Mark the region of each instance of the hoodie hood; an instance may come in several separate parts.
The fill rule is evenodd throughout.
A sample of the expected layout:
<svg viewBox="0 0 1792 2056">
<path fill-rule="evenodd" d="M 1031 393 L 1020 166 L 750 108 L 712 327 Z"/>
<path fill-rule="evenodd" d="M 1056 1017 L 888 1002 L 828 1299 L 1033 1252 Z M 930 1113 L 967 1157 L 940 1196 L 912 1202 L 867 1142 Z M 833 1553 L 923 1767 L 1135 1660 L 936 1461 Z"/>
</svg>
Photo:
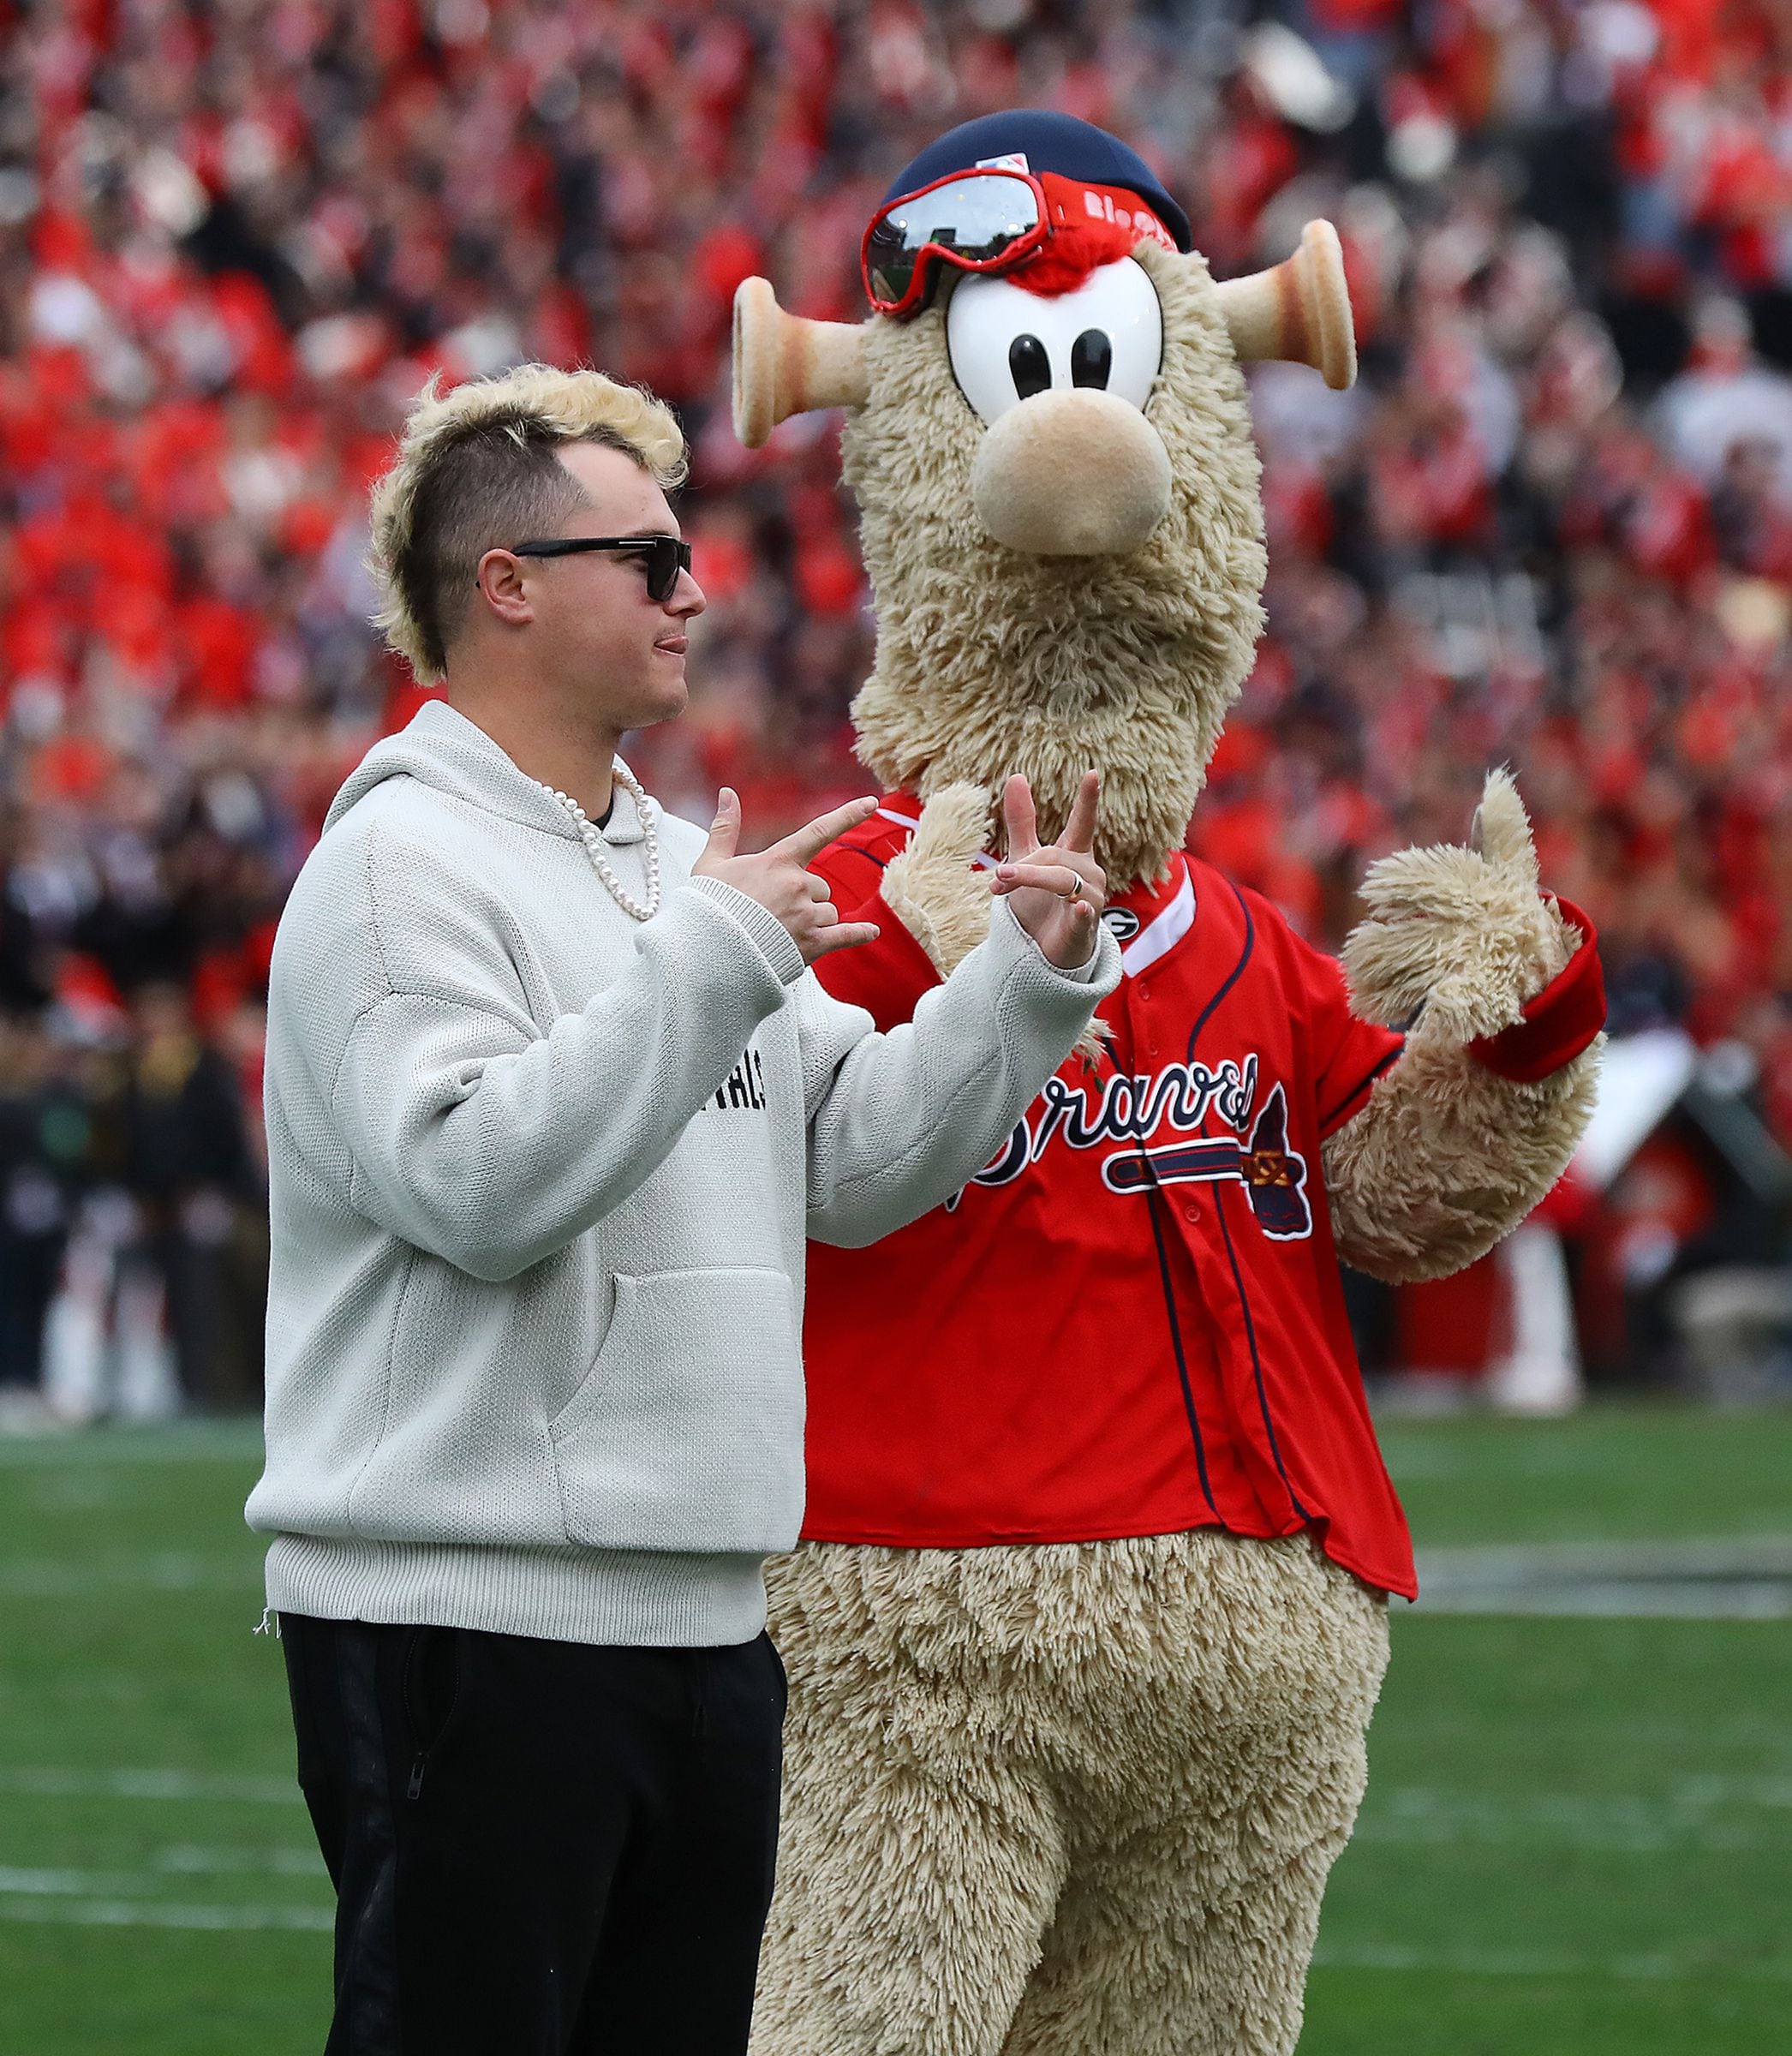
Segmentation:
<svg viewBox="0 0 1792 2056">
<path fill-rule="evenodd" d="M 427 701 L 403 730 L 375 744 L 340 789 L 326 816 L 325 828 L 332 828 L 372 791 L 390 778 L 407 776 L 495 815 L 556 835 L 576 839 L 578 833 L 569 814 L 539 782 L 523 772 L 499 744 L 444 700 Z M 604 839 L 614 845 L 640 841 L 644 833 L 632 795 L 618 781 L 614 786 L 612 812 Z"/>
</svg>

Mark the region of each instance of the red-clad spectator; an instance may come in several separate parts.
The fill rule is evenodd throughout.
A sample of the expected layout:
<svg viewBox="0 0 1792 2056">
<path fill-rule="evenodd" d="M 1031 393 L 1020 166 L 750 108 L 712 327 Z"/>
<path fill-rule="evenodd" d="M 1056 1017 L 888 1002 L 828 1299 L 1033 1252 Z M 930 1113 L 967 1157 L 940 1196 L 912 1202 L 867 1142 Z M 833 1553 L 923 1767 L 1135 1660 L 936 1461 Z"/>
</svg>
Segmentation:
<svg viewBox="0 0 1792 2056">
<path fill-rule="evenodd" d="M 1697 0 L 1564 9 L 1554 0 L 1311 0 L 1281 10 L 1331 74 L 1330 99 L 1273 39 L 1186 32 L 1174 11 L 1119 0 L 987 9 L 594 0 L 575 9 L 454 0 L 285 0 L 272 9 L 73 0 L 13 21 L 0 68 L 14 114 L 0 178 L 0 803 L 9 989 L 50 992 L 103 1035 L 92 984 L 182 977 L 208 1029 L 251 1037 L 272 917 L 342 774 L 420 696 L 377 649 L 363 557 L 365 494 L 415 388 L 537 355 L 648 380 L 682 408 L 697 457 L 684 514 L 708 593 L 690 723 L 631 744 L 649 781 L 701 816 L 726 778 L 767 835 L 857 787 L 846 710 L 869 660 L 867 595 L 831 422 L 799 420 L 748 454 L 727 422 L 729 303 L 740 278 L 762 269 L 797 313 L 857 319 L 857 241 L 893 170 L 951 121 L 1017 102 L 1066 106 L 1126 134 L 1189 206 L 1198 243 L 1222 277 L 1283 255 L 1311 214 L 1340 221 L 1355 296 L 1365 378 L 1348 397 L 1284 365 L 1255 373 L 1271 566 L 1268 636 L 1194 822 L 1200 845 L 1335 942 L 1365 861 L 1401 840 L 1455 837 L 1488 762 L 1518 768 L 1548 874 L 1600 922 L 1617 1026 L 1672 1018 L 1756 1049 L 1770 1120 L 1792 1142 L 1792 15 Z"/>
</svg>

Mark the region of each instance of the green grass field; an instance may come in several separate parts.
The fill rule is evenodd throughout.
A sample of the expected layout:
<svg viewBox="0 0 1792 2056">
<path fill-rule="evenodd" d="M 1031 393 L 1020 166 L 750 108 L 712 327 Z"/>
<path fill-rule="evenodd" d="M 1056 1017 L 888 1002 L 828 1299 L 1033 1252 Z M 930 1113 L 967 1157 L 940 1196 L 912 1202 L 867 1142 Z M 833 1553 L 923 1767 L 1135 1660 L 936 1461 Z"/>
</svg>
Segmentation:
<svg viewBox="0 0 1792 2056">
<path fill-rule="evenodd" d="M 1371 1796 L 1328 1900 L 1302 2056 L 1760 2056 L 1792 2045 L 1792 1621 L 1425 1615 L 1396 1619 L 1394 1663 L 1373 1735 Z M 0 2049 L 45 2056 L 295 2056 L 321 2048 L 327 2011 L 330 1896 L 295 1789 L 278 1648 L 257 1635 L 260 1550 L 238 1518 L 257 1461 L 249 1430 L 198 1427 L 0 1444 Z M 1423 1547 L 1574 1541 L 1792 1537 L 1792 1416 L 1598 1410 L 1569 1423 L 1396 1425 L 1385 1440 Z"/>
</svg>

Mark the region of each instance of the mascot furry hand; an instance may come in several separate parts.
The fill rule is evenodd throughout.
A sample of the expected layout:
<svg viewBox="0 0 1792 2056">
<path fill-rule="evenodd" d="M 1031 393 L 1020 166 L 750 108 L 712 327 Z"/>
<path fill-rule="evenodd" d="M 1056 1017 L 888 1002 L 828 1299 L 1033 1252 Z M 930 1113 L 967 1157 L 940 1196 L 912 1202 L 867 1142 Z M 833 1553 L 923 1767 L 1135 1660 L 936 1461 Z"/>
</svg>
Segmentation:
<svg viewBox="0 0 1792 2056">
<path fill-rule="evenodd" d="M 854 706 L 863 756 L 888 789 L 879 815 L 822 860 L 838 903 L 881 921 L 879 943 L 822 960 L 820 976 L 893 1025 L 987 932 L 996 793 L 1008 772 L 1027 774 L 1048 828 L 1066 819 L 1082 766 L 1104 773 L 1097 850 L 1127 972 L 1090 1044 L 1050 1082 L 1000 1157 L 952 1203 L 868 1251 L 813 1250 L 808 1323 L 810 1497 L 804 1547 L 771 1569 L 774 1630 L 791 1675 L 785 1826 L 755 2034 L 760 2056 L 1269 2055 L 1293 2048 L 1325 1876 L 1348 1835 L 1365 1780 L 1365 1733 L 1387 1656 L 1385 1594 L 1414 1593 L 1411 1545 L 1363 1403 L 1337 1260 L 1395 1282 L 1453 1271 L 1513 1228 L 1565 1166 L 1590 1109 L 1604 1002 L 1590 924 L 1540 893 L 1526 817 L 1509 780 L 1492 774 L 1466 846 L 1401 852 L 1375 865 L 1342 967 L 1304 942 L 1270 904 L 1183 853 L 1184 834 L 1226 711 L 1252 660 L 1264 565 L 1257 471 L 1239 360 L 1287 355 L 1348 384 L 1354 350 L 1335 236 L 1320 223 L 1278 271 L 1216 286 L 1172 199 L 1123 145 L 1069 117 L 992 116 L 941 138 L 899 178 L 864 246 L 873 316 L 861 328 L 792 321 L 755 279 L 738 302 L 737 417 L 750 443 L 802 408 L 847 405 L 844 451 L 879 607 L 876 665 Z"/>
</svg>

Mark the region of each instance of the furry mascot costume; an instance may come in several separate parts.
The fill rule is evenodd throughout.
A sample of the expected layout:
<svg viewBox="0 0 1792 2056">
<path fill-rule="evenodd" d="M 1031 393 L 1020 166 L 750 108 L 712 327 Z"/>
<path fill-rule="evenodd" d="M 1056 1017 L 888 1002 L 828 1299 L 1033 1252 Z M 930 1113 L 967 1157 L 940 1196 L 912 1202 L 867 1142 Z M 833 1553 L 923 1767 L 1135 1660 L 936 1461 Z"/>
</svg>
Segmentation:
<svg viewBox="0 0 1792 2056">
<path fill-rule="evenodd" d="M 865 1252 L 812 1251 L 808 1326 L 810 1496 L 804 1546 L 769 1569 L 774 1634 L 791 1673 L 785 1825 L 754 2037 L 757 2056 L 1281 2056 L 1295 2045 L 1323 1886 L 1365 1790 L 1366 1730 L 1387 1657 L 1386 1593 L 1414 1593 L 1410 1542 L 1370 1426 L 1344 1312 L 1337 1258 L 1392 1282 L 1439 1276 L 1467 1264 L 1519 1222 L 1564 1168 L 1590 1109 L 1604 1002 L 1590 924 L 1540 892 L 1526 818 L 1510 780 L 1491 774 L 1468 844 L 1391 855 L 1372 867 L 1342 969 L 1297 937 L 1271 905 L 1183 854 L 1184 835 L 1226 712 L 1251 664 L 1266 563 L 1242 358 L 1295 356 L 1347 385 L 1355 357 L 1335 235 L 1322 223 L 1277 272 L 1216 286 L 1170 196 L 1124 145 L 1070 117 L 1012 113 L 953 130 L 903 173 L 866 243 L 874 314 L 862 327 L 795 321 L 752 279 L 737 307 L 736 421 L 750 444 L 802 409 L 845 404 L 845 458 L 879 612 L 875 667 L 854 704 L 862 756 L 887 788 L 881 814 L 819 863 L 841 907 L 882 922 L 880 943 L 823 960 L 823 978 L 891 1025 L 985 933 L 1002 780 L 1024 771 L 1048 828 L 1064 822 L 1084 765 L 1104 774 L 1096 848 L 1127 972 L 1090 1042 L 1048 1086 L 1009 1146 L 954 1202 Z"/>
</svg>

